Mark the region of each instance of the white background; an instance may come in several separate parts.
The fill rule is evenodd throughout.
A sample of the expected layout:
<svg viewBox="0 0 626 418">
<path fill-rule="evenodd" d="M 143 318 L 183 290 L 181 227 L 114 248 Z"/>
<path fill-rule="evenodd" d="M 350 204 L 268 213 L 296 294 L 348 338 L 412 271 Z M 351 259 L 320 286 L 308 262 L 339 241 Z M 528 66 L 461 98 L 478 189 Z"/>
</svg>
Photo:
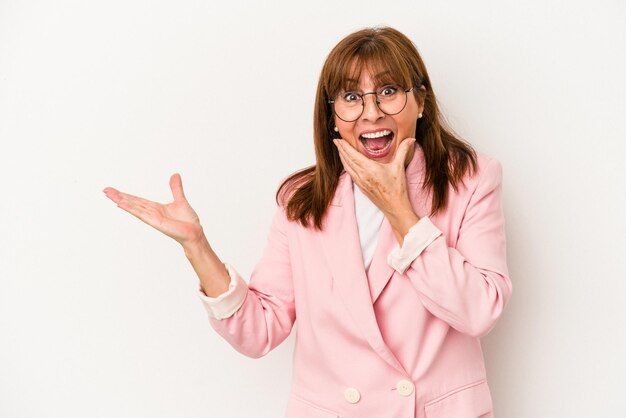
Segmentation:
<svg viewBox="0 0 626 418">
<path fill-rule="evenodd" d="M 618 417 L 626 416 L 626 255 L 625 188 L 626 7 L 623 1 L 574 2 L 570 1 L 378 2 L 243 2 L 114 0 L 105 2 L 0 0 L 0 417 L 281 417 L 289 393 L 293 336 L 258 361 L 240 355 L 211 329 L 196 293 L 197 278 L 178 244 L 115 206 L 101 191 L 107 185 L 160 202 L 170 201 L 169 175 L 181 172 L 186 193 L 217 253 L 247 277 L 260 257 L 275 206 L 274 193 L 281 178 L 313 162 L 312 109 L 318 74 L 329 51 L 344 35 L 368 25 L 392 25 L 412 38 L 423 56 L 444 114 L 461 137 L 502 163 L 509 266 L 514 295 L 497 327 L 482 340 L 497 418 Z"/>
</svg>

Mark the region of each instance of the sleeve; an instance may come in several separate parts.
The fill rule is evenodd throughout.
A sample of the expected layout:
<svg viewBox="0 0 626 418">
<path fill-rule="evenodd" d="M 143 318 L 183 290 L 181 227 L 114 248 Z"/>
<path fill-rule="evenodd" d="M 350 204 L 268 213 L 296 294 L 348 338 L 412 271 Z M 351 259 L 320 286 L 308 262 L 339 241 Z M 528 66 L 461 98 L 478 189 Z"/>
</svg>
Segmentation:
<svg viewBox="0 0 626 418">
<path fill-rule="evenodd" d="M 387 260 L 388 264 L 401 274 L 405 272 L 408 267 L 435 238 L 442 234 L 442 233 L 427 216 L 420 219 L 416 224 L 412 226 L 404 237 L 402 247 L 398 245 L 389 253 Z"/>
<path fill-rule="evenodd" d="M 228 290 L 216 297 L 210 297 L 205 294 L 200 286 L 198 290 L 198 295 L 202 302 L 210 318 L 223 319 L 232 316 L 242 305 L 247 295 L 247 284 L 234 268 L 230 264 L 224 263 L 230 277 L 230 282 Z"/>
<path fill-rule="evenodd" d="M 287 231 L 289 222 L 283 209 L 280 205 L 273 218 L 263 254 L 253 270 L 242 303 L 229 317 L 221 319 L 209 317 L 210 324 L 231 346 L 241 353 L 252 358 L 258 358 L 265 355 L 285 340 L 291 332 L 296 316 Z M 226 300 L 227 295 L 223 294 Z"/>
<path fill-rule="evenodd" d="M 506 257 L 505 223 L 501 199 L 502 191 L 502 166 L 497 160 L 491 159 L 486 165 L 466 208 L 461 224 L 456 245 L 449 248 L 444 235 L 440 235 L 429 244 L 411 263 L 405 274 L 413 285 L 427 310 L 460 332 L 476 337 L 481 337 L 489 333 L 502 313 L 511 296 L 512 284 L 509 278 Z"/>
</svg>

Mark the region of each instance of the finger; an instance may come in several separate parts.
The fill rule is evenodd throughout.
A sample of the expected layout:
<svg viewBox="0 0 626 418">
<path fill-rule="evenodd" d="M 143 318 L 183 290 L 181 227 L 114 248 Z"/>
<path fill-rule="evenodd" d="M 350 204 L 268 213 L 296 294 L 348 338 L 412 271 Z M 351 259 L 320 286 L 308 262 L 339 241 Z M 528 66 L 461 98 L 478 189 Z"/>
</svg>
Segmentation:
<svg viewBox="0 0 626 418">
<path fill-rule="evenodd" d="M 347 162 L 343 164 L 346 170 L 352 179 L 354 184 L 356 184 L 361 191 L 367 196 L 372 199 L 368 191 L 369 190 L 362 177 L 359 173 L 359 171 L 355 170 L 354 167 Z M 340 158 L 342 158 L 341 156 L 340 154 Z"/>
<path fill-rule="evenodd" d="M 119 191 L 114 188 L 110 187 L 104 187 L 103 192 L 108 198 L 112 200 L 116 203 L 120 199 L 119 195 Z"/>
<path fill-rule="evenodd" d="M 183 190 L 182 181 L 181 177 L 179 173 L 176 173 L 171 176 L 170 181 L 170 187 L 173 195 L 174 201 L 187 201 Z"/>
<path fill-rule="evenodd" d="M 356 166 L 354 164 L 350 159 L 345 150 L 345 148 L 343 145 L 336 143 L 340 158 L 343 164 L 346 169 L 346 171 L 351 170 L 351 172 L 355 173 L 358 171 Z"/>
<path fill-rule="evenodd" d="M 350 176 L 353 180 L 354 182 L 359 183 L 361 182 L 358 173 L 345 161 L 343 157 L 339 156 L 342 161 L 345 170 Z"/>
<path fill-rule="evenodd" d="M 340 156 L 343 154 L 344 165 L 347 164 L 356 172 L 362 189 L 365 187 L 372 187 L 366 185 L 369 184 L 381 174 L 381 169 L 384 165 L 374 160 L 368 158 L 355 149 L 348 143 L 344 141 L 339 141 Z"/>
<path fill-rule="evenodd" d="M 346 161 L 345 153 L 342 151 L 339 152 L 340 158 L 345 169 L 353 180 L 355 182 L 362 187 L 363 187 L 362 181 L 361 177 L 359 173 L 351 164 L 347 159 Z"/>
<path fill-rule="evenodd" d="M 131 197 L 123 196 L 118 203 L 128 203 L 126 204 L 131 205 L 134 207 L 140 208 L 144 210 L 148 210 L 150 206 L 146 203 L 134 197 Z"/>
<path fill-rule="evenodd" d="M 118 203 L 118 207 L 119 207 L 152 227 L 151 215 L 146 208 L 132 203 L 130 200 L 123 199 Z"/>
<path fill-rule="evenodd" d="M 392 162 L 397 165 L 402 165 L 404 168 L 404 162 L 408 153 L 410 152 L 411 147 L 415 144 L 416 140 L 415 138 L 405 138 L 400 144 Z"/>
<path fill-rule="evenodd" d="M 169 224 L 172 223 L 163 214 L 160 209 L 158 204 L 145 205 L 141 202 L 133 202 L 123 199 L 118 206 L 132 214 L 147 224 L 161 231 Z"/>
<path fill-rule="evenodd" d="M 158 217 L 158 212 L 153 206 L 149 205 L 137 200 L 130 200 L 126 198 L 122 198 L 118 203 L 118 207 L 126 210 L 133 214 L 141 214 L 144 218 L 140 218 L 145 222 L 150 221 Z"/>
<path fill-rule="evenodd" d="M 116 203 L 117 203 L 122 199 L 132 202 L 137 205 L 148 206 L 154 205 L 156 203 L 149 200 L 133 195 L 121 192 L 118 192 L 117 196 L 117 200 Z"/>
<path fill-rule="evenodd" d="M 337 139 L 336 142 L 337 146 L 346 154 L 346 158 L 350 160 L 354 165 L 366 168 L 375 162 L 366 157 L 359 152 L 350 144 L 346 141 Z"/>
<path fill-rule="evenodd" d="M 136 196 L 121 192 L 111 187 L 106 187 L 103 191 L 107 197 L 114 201 L 115 203 L 119 203 L 121 199 L 126 199 L 130 201 L 142 201 L 144 204 L 151 201 Z"/>
</svg>

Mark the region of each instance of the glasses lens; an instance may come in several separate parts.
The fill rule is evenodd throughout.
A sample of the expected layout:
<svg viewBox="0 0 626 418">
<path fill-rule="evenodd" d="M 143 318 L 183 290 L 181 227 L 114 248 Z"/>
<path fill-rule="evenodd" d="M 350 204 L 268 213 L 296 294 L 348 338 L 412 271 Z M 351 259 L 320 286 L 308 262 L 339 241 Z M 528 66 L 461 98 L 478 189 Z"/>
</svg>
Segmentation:
<svg viewBox="0 0 626 418">
<path fill-rule="evenodd" d="M 345 121 L 356 121 L 360 116 L 363 109 L 363 102 L 361 96 L 355 92 L 341 92 L 335 97 L 334 104 L 334 111 L 339 118 Z"/>
<path fill-rule="evenodd" d="M 380 110 L 389 115 L 394 115 L 401 112 L 405 107 L 407 99 L 406 93 L 404 89 L 396 85 L 387 85 L 377 91 L 377 96 Z"/>
</svg>

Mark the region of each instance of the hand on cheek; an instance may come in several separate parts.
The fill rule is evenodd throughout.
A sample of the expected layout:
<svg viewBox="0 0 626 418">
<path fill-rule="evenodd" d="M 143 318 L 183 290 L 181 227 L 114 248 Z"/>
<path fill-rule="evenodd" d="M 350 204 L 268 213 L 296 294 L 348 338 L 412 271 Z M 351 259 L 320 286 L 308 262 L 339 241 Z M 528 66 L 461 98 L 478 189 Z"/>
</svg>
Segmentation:
<svg viewBox="0 0 626 418">
<path fill-rule="evenodd" d="M 338 150 L 341 161 L 346 171 L 361 190 L 386 216 L 392 216 L 401 211 L 412 210 L 408 196 L 406 182 L 405 161 L 416 140 L 412 138 L 406 138 L 400 144 L 392 161 L 387 164 L 382 164 L 363 155 L 345 140 L 337 139 L 333 140 Z"/>
</svg>

